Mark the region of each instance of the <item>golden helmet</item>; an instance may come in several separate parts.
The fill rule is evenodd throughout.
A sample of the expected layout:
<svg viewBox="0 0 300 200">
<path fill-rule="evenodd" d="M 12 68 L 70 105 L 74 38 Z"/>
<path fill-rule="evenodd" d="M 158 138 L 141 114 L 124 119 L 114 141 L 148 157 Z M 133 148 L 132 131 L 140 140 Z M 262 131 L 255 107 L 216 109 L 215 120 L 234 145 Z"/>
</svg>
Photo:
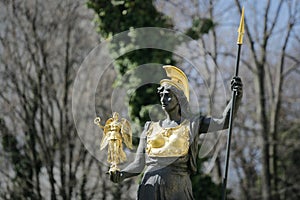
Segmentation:
<svg viewBox="0 0 300 200">
<path fill-rule="evenodd" d="M 189 101 L 189 90 L 188 79 L 184 72 L 178 68 L 174 66 L 168 65 L 163 66 L 164 70 L 165 69 L 167 76 L 171 79 L 163 79 L 160 81 L 160 85 L 162 86 L 165 84 L 169 84 L 183 91 L 188 101 Z"/>
</svg>

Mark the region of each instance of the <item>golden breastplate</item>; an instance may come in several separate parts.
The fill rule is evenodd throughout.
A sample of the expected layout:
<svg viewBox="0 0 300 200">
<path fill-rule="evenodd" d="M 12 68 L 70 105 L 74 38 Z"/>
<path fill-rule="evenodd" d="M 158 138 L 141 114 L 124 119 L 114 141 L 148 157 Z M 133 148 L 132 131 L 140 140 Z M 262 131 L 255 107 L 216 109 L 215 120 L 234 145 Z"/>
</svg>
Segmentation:
<svg viewBox="0 0 300 200">
<path fill-rule="evenodd" d="M 188 153 L 189 145 L 189 123 L 188 121 L 184 121 L 183 123 L 175 127 L 169 128 L 162 128 L 159 124 L 159 122 L 155 122 L 150 125 L 147 135 L 147 144 L 146 151 L 149 156 L 156 157 L 178 157 L 186 155 Z"/>
</svg>

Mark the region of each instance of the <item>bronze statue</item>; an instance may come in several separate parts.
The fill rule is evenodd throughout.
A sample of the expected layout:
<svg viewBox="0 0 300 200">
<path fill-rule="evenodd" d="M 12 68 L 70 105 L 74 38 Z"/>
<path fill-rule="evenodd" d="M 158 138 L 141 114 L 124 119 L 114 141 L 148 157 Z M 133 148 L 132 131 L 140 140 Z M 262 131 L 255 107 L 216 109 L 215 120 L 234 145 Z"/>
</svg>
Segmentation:
<svg viewBox="0 0 300 200">
<path fill-rule="evenodd" d="M 228 128 L 229 115 L 231 108 L 231 101 L 224 110 L 222 118 L 218 119 L 206 116 L 198 116 L 192 115 L 189 106 L 189 91 L 188 80 L 185 74 L 178 68 L 174 66 L 163 66 L 169 78 L 161 80 L 158 92 L 160 99 L 161 105 L 166 115 L 165 119 L 157 122 L 147 122 L 141 135 L 139 144 L 136 155 L 135 160 L 124 169 L 120 171 L 112 171 L 109 178 L 114 182 L 119 182 L 127 178 L 138 175 L 144 171 L 144 174 L 138 190 L 137 199 L 144 200 L 151 199 L 155 200 L 178 199 L 193 199 L 192 188 L 190 177 L 191 174 L 196 172 L 196 158 L 198 154 L 198 139 L 199 134 L 216 131 Z M 240 77 L 234 77 L 231 83 L 231 89 L 236 91 L 237 96 L 235 106 L 233 110 L 236 111 L 242 97 L 242 83 Z"/>
<path fill-rule="evenodd" d="M 122 118 L 120 122 L 119 119 L 119 115 L 117 112 L 113 112 L 113 117 L 108 119 L 103 127 L 100 123 L 101 120 L 100 117 L 95 118 L 94 123 L 98 125 L 99 127 L 103 129 L 103 135 L 100 146 L 100 150 L 103 150 L 108 144 L 108 156 L 107 161 L 111 164 L 109 172 L 119 171 L 120 170 L 117 165 L 127 160 L 126 155 L 123 149 L 122 141 L 124 140 L 124 142 L 128 148 L 132 149 L 132 133 L 130 123 L 124 118 Z"/>
</svg>

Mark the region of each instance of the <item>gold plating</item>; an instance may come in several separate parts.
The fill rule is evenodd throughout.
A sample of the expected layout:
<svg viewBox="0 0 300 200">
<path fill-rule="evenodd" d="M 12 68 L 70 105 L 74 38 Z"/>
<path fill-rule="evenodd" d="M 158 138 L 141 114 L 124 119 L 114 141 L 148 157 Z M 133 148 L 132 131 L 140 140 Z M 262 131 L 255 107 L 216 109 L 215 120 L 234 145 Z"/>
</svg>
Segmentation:
<svg viewBox="0 0 300 200">
<path fill-rule="evenodd" d="M 183 123 L 175 127 L 169 128 L 162 128 L 159 123 L 160 122 L 153 122 L 150 126 L 147 135 L 147 144 L 146 151 L 149 156 L 156 157 L 178 157 L 186 155 L 188 153 L 189 145 L 189 123 L 186 119 Z"/>
<path fill-rule="evenodd" d="M 112 117 L 107 120 L 104 126 L 103 127 L 100 123 L 101 121 L 100 117 L 96 117 L 94 121 L 94 123 L 100 127 L 103 131 L 103 135 L 100 146 L 100 150 L 103 150 L 107 145 L 108 147 L 108 155 L 107 160 L 111 165 L 109 172 L 119 170 L 118 165 L 117 167 L 118 164 L 126 161 L 127 160 L 125 152 L 124 152 L 122 143 L 124 142 L 127 147 L 131 149 L 132 149 L 132 133 L 131 126 L 128 120 L 124 119 L 126 118 L 119 119 L 119 114 L 116 112 L 114 112 Z"/>
</svg>

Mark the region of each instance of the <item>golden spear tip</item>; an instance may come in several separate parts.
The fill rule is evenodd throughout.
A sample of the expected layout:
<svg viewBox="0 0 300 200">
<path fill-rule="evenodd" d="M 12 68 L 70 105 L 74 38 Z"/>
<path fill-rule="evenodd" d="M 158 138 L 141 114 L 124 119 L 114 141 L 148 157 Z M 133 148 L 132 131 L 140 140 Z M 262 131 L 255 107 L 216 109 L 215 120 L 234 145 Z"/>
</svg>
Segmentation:
<svg viewBox="0 0 300 200">
<path fill-rule="evenodd" d="M 238 30 L 238 37 L 237 44 L 243 44 L 244 27 L 244 6 L 242 9 L 242 12 L 240 20 L 240 24 Z"/>
</svg>

